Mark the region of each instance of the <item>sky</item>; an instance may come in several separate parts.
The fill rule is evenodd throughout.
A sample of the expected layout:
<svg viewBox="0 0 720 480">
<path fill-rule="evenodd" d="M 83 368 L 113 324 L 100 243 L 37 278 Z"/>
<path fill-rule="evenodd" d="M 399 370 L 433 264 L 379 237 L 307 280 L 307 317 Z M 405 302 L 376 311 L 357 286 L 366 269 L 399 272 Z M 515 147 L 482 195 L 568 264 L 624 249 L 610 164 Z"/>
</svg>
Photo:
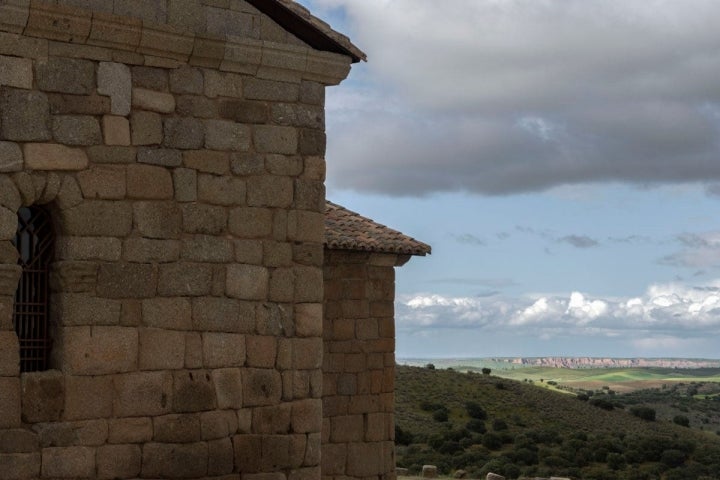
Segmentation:
<svg viewBox="0 0 720 480">
<path fill-rule="evenodd" d="M 397 357 L 402 358 L 521 356 L 664 357 L 720 358 L 720 28 L 720 1 L 703 0 L 301 0 L 312 12 L 346 34 L 368 55 L 368 62 L 355 65 L 347 81 L 327 92 L 328 199 L 433 246 L 432 256 L 414 258 L 396 273 Z"/>
</svg>

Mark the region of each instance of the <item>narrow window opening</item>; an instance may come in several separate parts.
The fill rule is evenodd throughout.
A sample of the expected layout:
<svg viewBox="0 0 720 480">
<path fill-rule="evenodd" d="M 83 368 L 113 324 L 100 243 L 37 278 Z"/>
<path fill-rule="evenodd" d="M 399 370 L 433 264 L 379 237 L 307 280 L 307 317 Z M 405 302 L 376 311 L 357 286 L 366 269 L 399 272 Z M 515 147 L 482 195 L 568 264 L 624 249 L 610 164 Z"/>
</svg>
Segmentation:
<svg viewBox="0 0 720 480">
<path fill-rule="evenodd" d="M 21 207 L 18 212 L 18 228 L 13 242 L 19 253 L 18 263 L 22 268 L 22 274 L 15 296 L 13 316 L 14 327 L 19 339 L 20 349 L 20 372 L 42 371 L 49 369 L 49 359 L 52 343 L 50 332 L 49 317 L 50 303 L 49 270 L 53 255 L 54 237 L 51 219 L 46 211 L 38 207 Z"/>
</svg>

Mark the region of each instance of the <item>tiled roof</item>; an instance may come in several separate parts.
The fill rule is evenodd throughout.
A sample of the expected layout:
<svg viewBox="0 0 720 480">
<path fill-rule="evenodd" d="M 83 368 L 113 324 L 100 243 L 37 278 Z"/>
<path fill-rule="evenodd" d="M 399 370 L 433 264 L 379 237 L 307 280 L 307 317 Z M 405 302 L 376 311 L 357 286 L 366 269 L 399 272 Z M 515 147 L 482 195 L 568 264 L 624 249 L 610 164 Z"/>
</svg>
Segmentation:
<svg viewBox="0 0 720 480">
<path fill-rule="evenodd" d="M 423 243 L 390 228 L 386 227 L 332 202 L 327 200 L 325 214 L 325 247 L 332 249 L 415 255 L 423 256 L 431 253 L 431 247 Z"/>
<path fill-rule="evenodd" d="M 281 26 L 312 47 L 324 51 L 330 51 L 350 56 L 356 62 L 367 60 L 366 54 L 353 44 L 348 37 L 334 30 L 325 22 L 311 14 L 309 10 L 293 0 L 246 0 L 253 6 L 270 17 Z"/>
</svg>

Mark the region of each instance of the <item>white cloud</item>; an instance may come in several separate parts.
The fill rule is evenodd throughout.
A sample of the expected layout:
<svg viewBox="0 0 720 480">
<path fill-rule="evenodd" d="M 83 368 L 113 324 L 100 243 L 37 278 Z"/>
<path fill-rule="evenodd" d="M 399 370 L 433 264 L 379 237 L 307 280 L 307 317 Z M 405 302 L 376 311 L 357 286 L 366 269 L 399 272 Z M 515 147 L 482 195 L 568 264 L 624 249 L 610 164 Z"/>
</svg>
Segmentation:
<svg viewBox="0 0 720 480">
<path fill-rule="evenodd" d="M 626 298 L 594 298 L 579 292 L 573 292 L 569 295 L 541 295 L 529 297 L 513 298 L 495 296 L 487 298 L 463 297 L 450 297 L 439 295 L 411 295 L 398 298 L 396 316 L 399 331 L 410 332 L 453 328 L 466 329 L 485 329 L 497 332 L 513 332 L 521 329 L 524 335 L 549 336 L 574 336 L 579 338 L 600 337 L 617 337 L 630 338 L 638 348 L 651 345 L 656 347 L 669 338 L 689 339 L 720 335 L 720 279 L 700 287 L 676 283 L 651 285 L 642 297 Z"/>
<path fill-rule="evenodd" d="M 329 181 L 337 187 L 404 195 L 424 195 L 432 192 L 465 190 L 488 194 L 541 190 L 560 185 L 605 181 L 682 183 L 720 181 L 720 114 L 720 90 L 716 89 L 720 66 L 720 29 L 715 28 L 720 6 L 715 0 L 604 0 L 600 1 L 476 0 L 314 0 L 315 5 L 345 8 L 346 18 L 355 43 L 368 52 L 369 60 L 359 88 L 354 82 L 330 91 L 329 98 Z"/>
</svg>

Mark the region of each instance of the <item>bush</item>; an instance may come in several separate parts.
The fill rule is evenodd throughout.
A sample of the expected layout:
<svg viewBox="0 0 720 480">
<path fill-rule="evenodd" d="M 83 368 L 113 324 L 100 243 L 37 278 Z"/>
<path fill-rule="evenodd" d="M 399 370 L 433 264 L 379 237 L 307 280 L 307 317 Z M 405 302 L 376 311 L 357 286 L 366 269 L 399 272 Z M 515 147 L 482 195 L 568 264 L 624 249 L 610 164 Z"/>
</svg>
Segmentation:
<svg viewBox="0 0 720 480">
<path fill-rule="evenodd" d="M 486 427 L 484 421 L 477 419 L 473 418 L 466 423 L 466 427 L 469 431 L 479 433 L 486 433 Z"/>
<path fill-rule="evenodd" d="M 663 451 L 661 458 L 661 462 L 671 468 L 677 467 L 681 465 L 685 462 L 686 458 L 686 454 L 682 451 L 673 449 Z"/>
<path fill-rule="evenodd" d="M 484 375 L 490 375 L 491 371 L 491 369 L 489 368 L 482 368 L 482 370 L 481 370 Z"/>
<path fill-rule="evenodd" d="M 656 411 L 650 407 L 642 406 L 635 406 L 630 408 L 630 413 L 635 416 L 644 420 L 649 421 L 655 421 L 656 417 Z"/>
<path fill-rule="evenodd" d="M 690 426 L 690 422 L 688 417 L 683 415 L 677 415 L 673 418 L 673 422 L 678 425 L 685 427 L 689 427 Z"/>
<path fill-rule="evenodd" d="M 482 444 L 487 448 L 491 450 L 497 450 L 501 448 L 503 444 L 502 439 L 499 435 L 489 432 L 483 435 Z"/>
<path fill-rule="evenodd" d="M 401 428 L 396 424 L 395 427 L 395 443 L 401 445 L 409 445 L 413 443 L 413 433 L 406 431 Z"/>
<path fill-rule="evenodd" d="M 474 419 L 484 420 L 487 418 L 487 414 L 480 404 L 470 401 L 465 403 L 465 408 L 469 416 Z"/>
<path fill-rule="evenodd" d="M 589 396 L 588 395 L 584 393 L 581 393 L 577 395 L 576 398 L 581 401 L 587 401 L 589 400 Z"/>
<path fill-rule="evenodd" d="M 438 422 L 447 422 L 449 418 L 449 413 L 447 409 L 443 407 L 443 408 L 435 410 L 432 415 L 433 419 Z"/>
<path fill-rule="evenodd" d="M 436 368 L 434 364 L 432 363 L 428 363 L 425 368 L 429 370 L 435 370 Z"/>
<path fill-rule="evenodd" d="M 507 430 L 508 428 L 507 424 L 504 420 L 500 419 L 494 419 L 492 423 L 492 427 L 494 431 L 500 431 Z"/>
<path fill-rule="evenodd" d="M 594 406 L 600 408 L 607 410 L 613 410 L 614 408 L 614 404 L 606 400 L 599 398 L 594 398 L 590 400 L 589 399 L 589 404 Z"/>
</svg>

